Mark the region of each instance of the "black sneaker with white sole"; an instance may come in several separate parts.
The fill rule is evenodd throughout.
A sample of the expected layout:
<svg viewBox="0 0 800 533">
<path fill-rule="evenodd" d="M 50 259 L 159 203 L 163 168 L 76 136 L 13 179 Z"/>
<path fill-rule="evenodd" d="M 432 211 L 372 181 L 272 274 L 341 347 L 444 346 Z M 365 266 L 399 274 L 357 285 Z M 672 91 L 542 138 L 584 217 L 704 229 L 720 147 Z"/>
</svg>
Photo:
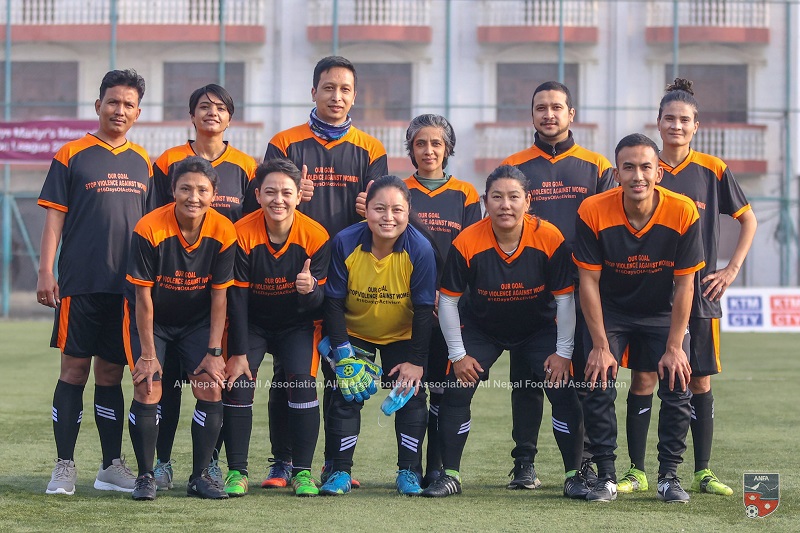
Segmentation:
<svg viewBox="0 0 800 533">
<path fill-rule="evenodd" d="M 149 472 L 136 477 L 134 488 L 132 494 L 132 498 L 135 500 L 140 500 L 151 501 L 156 498 L 157 486 L 155 478 L 152 473 Z"/>
<path fill-rule="evenodd" d="M 506 488 L 510 490 L 533 490 L 541 486 L 541 482 L 538 478 L 533 463 L 525 461 L 516 461 L 514 467 L 508 474 L 512 479 L 508 484 Z"/>
<path fill-rule="evenodd" d="M 448 474 L 444 474 L 421 492 L 421 496 L 426 497 L 445 497 L 461 493 L 462 491 L 460 482 L 458 478 Z"/>
<path fill-rule="evenodd" d="M 689 494 L 682 488 L 679 478 L 672 476 L 659 476 L 657 490 L 657 497 L 658 499 L 667 503 L 687 503 L 690 499 Z"/>
<path fill-rule="evenodd" d="M 563 493 L 564 496 L 572 499 L 586 499 L 587 494 L 590 492 L 590 488 L 588 487 L 584 478 L 580 471 L 578 471 L 572 476 L 565 479 Z"/>
<path fill-rule="evenodd" d="M 228 495 L 225 491 L 223 486 L 209 474 L 208 469 L 204 469 L 201 475 L 195 478 L 190 480 L 187 486 L 187 495 L 191 497 L 198 497 L 204 499 L 227 499 Z"/>
<path fill-rule="evenodd" d="M 608 476 L 602 476 L 586 495 L 586 501 L 599 502 L 609 502 L 617 499 L 617 484 L 615 478 Z"/>
</svg>

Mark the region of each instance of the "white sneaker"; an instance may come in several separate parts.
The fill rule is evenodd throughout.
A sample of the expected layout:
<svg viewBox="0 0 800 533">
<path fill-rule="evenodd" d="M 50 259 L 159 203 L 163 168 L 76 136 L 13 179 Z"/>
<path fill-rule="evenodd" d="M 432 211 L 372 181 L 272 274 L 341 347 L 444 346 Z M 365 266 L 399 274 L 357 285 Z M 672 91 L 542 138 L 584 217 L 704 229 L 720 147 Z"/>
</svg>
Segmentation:
<svg viewBox="0 0 800 533">
<path fill-rule="evenodd" d="M 77 471 L 75 463 L 71 460 L 57 459 L 51 476 L 51 480 L 48 484 L 45 494 L 58 494 L 73 495 L 75 492 L 75 485 L 77 478 Z"/>
<path fill-rule="evenodd" d="M 93 487 L 98 490 L 116 491 L 132 493 L 135 487 L 136 477 L 128 467 L 123 458 L 113 460 L 111 465 L 107 468 L 103 469 L 101 464 Z"/>
</svg>

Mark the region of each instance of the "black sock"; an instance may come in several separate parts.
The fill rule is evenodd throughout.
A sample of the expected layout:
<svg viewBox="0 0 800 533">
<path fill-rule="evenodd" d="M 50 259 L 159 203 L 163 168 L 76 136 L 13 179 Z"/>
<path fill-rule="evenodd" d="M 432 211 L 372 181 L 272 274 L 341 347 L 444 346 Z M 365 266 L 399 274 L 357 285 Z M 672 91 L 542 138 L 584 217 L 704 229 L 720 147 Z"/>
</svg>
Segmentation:
<svg viewBox="0 0 800 533">
<path fill-rule="evenodd" d="M 249 446 L 253 420 L 253 410 L 252 405 L 246 406 L 225 406 L 223 408 L 223 422 L 221 435 L 224 435 L 227 462 L 229 470 L 236 470 L 247 476 Z"/>
<path fill-rule="evenodd" d="M 629 392 L 627 402 L 626 430 L 628 445 L 628 450 L 631 461 L 635 468 L 645 472 L 645 461 L 647 440 L 651 418 L 653 394 L 645 395 L 637 395 Z"/>
<path fill-rule="evenodd" d="M 438 425 L 438 419 L 439 407 L 443 393 L 429 392 L 429 403 L 430 403 L 428 416 L 427 435 L 428 438 L 426 452 L 426 473 L 436 470 L 442 470 L 442 462 L 441 453 L 439 448 Z"/>
<path fill-rule="evenodd" d="M 427 396 L 423 387 L 416 396 L 412 396 L 406 405 L 395 413 L 395 428 L 398 447 L 398 469 L 403 470 L 412 470 L 422 476 L 422 448 L 427 426 L 428 411 L 427 406 Z"/>
<path fill-rule="evenodd" d="M 175 383 L 181 378 L 169 379 L 165 375 L 162 381 L 162 396 L 158 404 L 160 417 L 158 438 L 156 448 L 157 452 L 157 456 L 161 461 L 166 463 L 170 460 L 176 432 L 179 423 L 182 395 L 182 389 L 179 383 Z"/>
<path fill-rule="evenodd" d="M 53 426 L 58 458 L 66 460 L 74 460 L 74 451 L 82 419 L 83 401 L 82 396 L 85 385 L 73 385 L 58 379 L 53 398 L 52 412 Z"/>
<path fill-rule="evenodd" d="M 222 401 L 212 402 L 197 400 L 194 412 L 191 430 L 193 445 L 193 470 L 190 480 L 198 477 L 208 466 L 213 454 L 215 444 L 219 435 L 222 424 L 223 414 Z"/>
<path fill-rule="evenodd" d="M 124 425 L 124 398 L 121 384 L 110 386 L 95 385 L 94 406 L 95 419 L 99 434 L 103 458 L 103 469 L 110 467 L 113 460 L 120 458 Z"/>
<path fill-rule="evenodd" d="M 291 435 L 292 465 L 292 472 L 293 476 L 304 470 L 310 470 L 319 433 L 320 410 L 318 402 L 310 407 L 299 408 L 289 407 L 288 409 L 291 419 L 289 426 Z"/>
<path fill-rule="evenodd" d="M 692 415 L 691 420 L 691 428 L 694 446 L 695 466 L 695 472 L 703 470 L 708 468 L 710 459 L 712 446 L 714 425 L 714 400 L 711 390 L 705 393 L 693 395 L 691 402 Z"/>
<path fill-rule="evenodd" d="M 153 469 L 155 449 L 159 428 L 157 412 L 157 404 L 142 404 L 134 399 L 131 405 L 129 419 L 129 433 L 138 465 L 138 476 L 147 473 L 152 473 Z"/>
<path fill-rule="evenodd" d="M 469 433 L 471 425 L 471 411 L 470 406 L 472 397 L 478 385 L 469 386 L 460 384 L 446 390 L 440 406 L 439 417 L 439 430 L 440 448 L 444 469 L 460 471 L 460 463 Z"/>
</svg>

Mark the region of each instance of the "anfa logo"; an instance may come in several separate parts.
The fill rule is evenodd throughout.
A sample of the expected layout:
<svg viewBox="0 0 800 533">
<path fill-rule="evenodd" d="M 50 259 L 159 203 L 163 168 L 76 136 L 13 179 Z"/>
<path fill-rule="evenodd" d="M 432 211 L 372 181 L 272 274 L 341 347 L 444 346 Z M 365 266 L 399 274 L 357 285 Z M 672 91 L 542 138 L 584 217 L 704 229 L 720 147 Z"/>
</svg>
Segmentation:
<svg viewBox="0 0 800 533">
<path fill-rule="evenodd" d="M 775 473 L 766 474 L 744 473 L 743 478 L 743 485 L 744 503 L 746 515 L 750 518 L 758 518 L 767 516 L 776 510 L 779 506 L 780 492 L 779 474 Z"/>
</svg>

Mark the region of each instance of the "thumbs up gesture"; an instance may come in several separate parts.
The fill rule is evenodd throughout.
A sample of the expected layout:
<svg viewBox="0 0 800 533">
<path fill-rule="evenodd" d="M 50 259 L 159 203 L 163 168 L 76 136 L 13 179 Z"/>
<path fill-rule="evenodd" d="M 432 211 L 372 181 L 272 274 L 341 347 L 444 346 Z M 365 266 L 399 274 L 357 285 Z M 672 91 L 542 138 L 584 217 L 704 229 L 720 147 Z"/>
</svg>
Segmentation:
<svg viewBox="0 0 800 533">
<path fill-rule="evenodd" d="M 367 185 L 365 191 L 358 194 L 356 201 L 355 207 L 357 214 L 362 217 L 366 217 L 366 200 L 368 192 L 373 182 L 371 180 Z"/>
<path fill-rule="evenodd" d="M 298 293 L 304 295 L 313 292 L 317 285 L 317 280 L 311 274 L 310 270 L 311 258 L 306 259 L 302 270 L 297 275 L 295 286 Z"/>
<path fill-rule="evenodd" d="M 301 192 L 302 190 L 301 202 L 308 202 L 312 199 L 314 192 L 314 184 L 313 180 L 307 178 L 308 170 L 307 165 L 302 165 Z"/>
</svg>

